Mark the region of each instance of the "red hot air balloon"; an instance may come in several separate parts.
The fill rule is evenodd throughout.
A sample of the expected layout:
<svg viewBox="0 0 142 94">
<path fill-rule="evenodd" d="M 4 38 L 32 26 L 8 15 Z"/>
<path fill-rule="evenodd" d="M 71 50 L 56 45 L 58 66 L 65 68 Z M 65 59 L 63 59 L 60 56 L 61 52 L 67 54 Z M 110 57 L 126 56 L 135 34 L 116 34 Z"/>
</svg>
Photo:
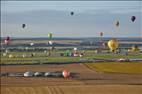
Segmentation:
<svg viewBox="0 0 142 94">
<path fill-rule="evenodd" d="M 135 16 L 132 16 L 131 19 L 132 22 L 134 22 L 136 18 Z"/>
<path fill-rule="evenodd" d="M 64 78 L 68 78 L 70 76 L 70 72 L 66 70 L 63 70 L 62 74 Z"/>
</svg>

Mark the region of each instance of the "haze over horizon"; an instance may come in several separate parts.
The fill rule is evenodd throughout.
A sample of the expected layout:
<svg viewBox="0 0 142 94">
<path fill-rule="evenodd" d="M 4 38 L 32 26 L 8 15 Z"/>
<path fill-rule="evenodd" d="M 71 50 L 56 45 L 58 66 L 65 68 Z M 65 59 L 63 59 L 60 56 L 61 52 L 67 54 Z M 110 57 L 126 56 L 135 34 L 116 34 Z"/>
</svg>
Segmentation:
<svg viewBox="0 0 142 94">
<path fill-rule="evenodd" d="M 82 37 L 98 37 L 100 36 L 100 32 L 101 32 L 105 33 L 103 37 L 142 37 L 142 23 L 141 25 L 142 19 L 142 1 L 82 1 L 30 1 L 1 1 L 1 37 L 11 36 L 12 37 L 47 37 L 48 33 L 52 32 L 53 33 L 53 37 L 69 37 L 73 38 Z M 131 16 L 136 16 L 136 18 L 135 22 L 131 22 Z M 116 21 L 120 22 L 119 28 L 115 26 Z M 22 24 L 26 24 L 26 28 L 22 29 Z M 73 10 L 74 14 L 72 17 L 70 14 L 71 10 L 72 12 Z"/>
</svg>

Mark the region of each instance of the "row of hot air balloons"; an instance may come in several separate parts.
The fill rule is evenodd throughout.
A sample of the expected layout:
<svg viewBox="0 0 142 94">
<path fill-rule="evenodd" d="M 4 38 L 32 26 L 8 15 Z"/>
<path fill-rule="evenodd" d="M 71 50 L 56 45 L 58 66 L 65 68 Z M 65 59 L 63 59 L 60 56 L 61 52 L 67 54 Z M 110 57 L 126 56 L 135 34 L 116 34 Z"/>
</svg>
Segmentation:
<svg viewBox="0 0 142 94">
<path fill-rule="evenodd" d="M 8 45 L 10 44 L 11 40 L 11 39 L 8 35 L 4 41 L 5 44 Z M 49 40 L 51 40 L 53 35 L 54 34 L 50 33 L 48 35 Z M 35 43 L 30 43 L 31 46 L 35 45 L 33 44 Z M 49 44 L 53 44 L 51 42 L 53 41 L 49 41 Z"/>
<path fill-rule="evenodd" d="M 131 20 L 133 23 L 136 19 L 136 16 L 131 16 Z M 115 25 L 118 27 L 120 23 L 119 20 L 118 22 L 117 20 Z M 74 14 L 73 10 L 72 12 L 71 10 L 70 15 L 73 16 Z M 26 24 L 22 24 L 22 28 L 25 28 L 26 26 Z"/>
<path fill-rule="evenodd" d="M 131 16 L 131 20 L 133 23 L 136 19 L 136 16 Z M 115 25 L 118 27 L 120 25 L 120 21 L 117 20 Z M 26 24 L 22 24 L 22 25 L 23 30 L 26 26 Z M 73 16 L 74 14 L 73 10 L 72 12 L 71 10 L 70 15 Z"/>
</svg>

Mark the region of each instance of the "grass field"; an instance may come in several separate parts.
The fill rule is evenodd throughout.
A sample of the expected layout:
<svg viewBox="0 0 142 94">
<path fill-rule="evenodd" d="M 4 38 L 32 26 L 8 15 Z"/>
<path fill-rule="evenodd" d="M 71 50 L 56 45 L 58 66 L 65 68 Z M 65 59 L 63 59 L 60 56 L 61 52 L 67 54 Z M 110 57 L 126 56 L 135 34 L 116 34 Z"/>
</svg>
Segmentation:
<svg viewBox="0 0 142 94">
<path fill-rule="evenodd" d="M 51 56 L 48 56 L 47 53 L 41 52 L 10 52 L 9 54 L 13 55 L 12 59 L 11 57 L 10 59 L 7 54 L 7 56 L 1 56 L 1 64 L 26 64 L 41 63 L 56 62 L 80 62 L 82 60 L 91 60 L 95 58 L 100 59 L 118 59 L 122 58 L 129 59 L 138 59 L 142 58 L 142 54 L 135 54 L 127 55 L 121 54 L 105 53 L 100 53 L 96 54 L 95 51 L 91 50 L 87 50 L 85 51 L 85 55 L 82 57 L 74 57 L 60 56 L 60 53 L 64 53 L 66 51 L 62 51 L 58 50 L 59 51 L 53 51 L 51 54 Z M 31 57 L 31 53 L 35 53 L 35 56 Z M 23 55 L 27 56 L 24 58 L 21 56 Z"/>
<path fill-rule="evenodd" d="M 137 74 L 142 73 L 142 63 L 138 62 L 134 62 L 128 63 L 130 62 L 125 62 L 119 63 L 121 62 L 114 62 L 116 63 L 112 62 L 111 63 L 109 62 L 105 62 L 101 63 L 86 63 L 85 65 L 91 69 L 99 72 L 103 72 L 118 73 L 139 73 Z"/>
</svg>

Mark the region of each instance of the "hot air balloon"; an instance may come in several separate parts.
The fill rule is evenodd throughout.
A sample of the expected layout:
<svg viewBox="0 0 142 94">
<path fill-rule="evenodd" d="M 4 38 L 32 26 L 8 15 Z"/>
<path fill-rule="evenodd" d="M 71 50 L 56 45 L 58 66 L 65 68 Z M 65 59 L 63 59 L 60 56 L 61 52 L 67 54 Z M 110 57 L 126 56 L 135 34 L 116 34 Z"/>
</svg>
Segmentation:
<svg viewBox="0 0 142 94">
<path fill-rule="evenodd" d="M 54 43 L 51 41 L 49 41 L 48 44 L 51 45 Z"/>
<path fill-rule="evenodd" d="M 63 70 L 62 74 L 64 78 L 68 78 L 70 76 L 70 72 L 66 70 Z"/>
<path fill-rule="evenodd" d="M 48 36 L 48 37 L 51 41 L 52 37 L 52 33 L 49 33 Z"/>
<path fill-rule="evenodd" d="M 134 22 L 136 18 L 135 16 L 132 16 L 131 19 L 132 22 Z"/>
<path fill-rule="evenodd" d="M 10 39 L 9 35 L 6 39 L 6 40 L 10 40 Z"/>
<path fill-rule="evenodd" d="M 26 26 L 26 24 L 22 24 L 22 28 L 25 28 Z"/>
<path fill-rule="evenodd" d="M 8 45 L 10 42 L 10 37 L 8 36 L 4 41 L 4 43 Z"/>
<path fill-rule="evenodd" d="M 77 51 L 77 48 L 76 47 L 72 50 Z"/>
<path fill-rule="evenodd" d="M 74 12 L 69 13 L 73 16 L 74 14 Z"/>
<path fill-rule="evenodd" d="M 132 46 L 132 50 L 131 48 L 132 52 L 139 52 L 140 50 L 138 46 L 136 45 Z"/>
<path fill-rule="evenodd" d="M 30 77 L 34 76 L 34 72 L 30 71 L 28 71 L 23 74 L 25 78 L 26 77 Z"/>
<path fill-rule="evenodd" d="M 108 45 L 109 49 L 113 52 L 117 49 L 119 44 L 117 40 L 115 39 L 110 40 L 108 41 Z"/>
<path fill-rule="evenodd" d="M 30 46 L 33 46 L 34 44 L 35 43 L 30 43 Z"/>
<path fill-rule="evenodd" d="M 100 32 L 100 36 L 102 37 L 103 36 L 103 32 Z"/>
<path fill-rule="evenodd" d="M 117 28 L 119 25 L 119 21 L 117 21 L 116 24 Z"/>
</svg>

